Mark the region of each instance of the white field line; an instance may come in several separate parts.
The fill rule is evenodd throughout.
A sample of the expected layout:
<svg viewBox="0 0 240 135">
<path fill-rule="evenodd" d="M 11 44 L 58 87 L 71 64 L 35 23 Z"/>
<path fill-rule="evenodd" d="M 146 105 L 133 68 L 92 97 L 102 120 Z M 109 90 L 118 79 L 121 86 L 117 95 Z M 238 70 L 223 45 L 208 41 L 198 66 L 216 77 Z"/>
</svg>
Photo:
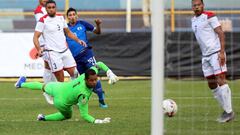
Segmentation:
<svg viewBox="0 0 240 135">
<path fill-rule="evenodd" d="M 40 122 L 36 120 L 38 119 L 34 120 L 30 120 L 20 119 L 17 119 L 13 120 L 0 120 L 0 122 Z M 76 120 L 72 119 L 68 119 L 70 120 L 66 120 L 63 122 L 79 122 L 79 119 L 74 119 Z M 37 116 L 36 115 L 36 117 L 37 117 Z M 56 121 L 55 120 L 55 122 L 56 122 Z"/>
<path fill-rule="evenodd" d="M 203 134 L 205 135 L 213 133 L 211 134 L 217 134 L 222 135 L 222 134 L 226 135 L 225 134 L 229 135 L 233 135 L 235 133 L 239 133 L 239 129 L 232 129 L 231 131 L 227 130 L 226 131 L 222 129 L 223 130 L 207 130 L 209 129 L 204 130 L 200 130 L 194 129 L 194 131 L 191 130 L 187 131 L 185 129 L 183 130 L 176 131 L 172 130 L 168 130 L 163 132 L 165 133 L 169 133 L 167 134 L 171 133 L 178 134 L 184 134 L 182 133 L 189 134 Z"/>
<path fill-rule="evenodd" d="M 0 98 L 0 101 L 20 101 L 37 100 L 42 100 L 45 98 Z M 150 100 L 150 97 L 137 97 L 139 98 L 133 97 L 128 97 L 124 98 L 106 98 L 106 100 Z M 196 100 L 195 99 L 199 100 L 206 99 L 211 99 L 214 97 L 172 97 L 171 98 L 176 99 L 180 99 L 187 100 L 192 99 Z M 0 122 L 37 122 L 37 120 L 25 120 L 21 119 L 9 120 L 1 120 L 0 118 Z M 64 121 L 65 122 L 77 122 L 80 120 L 78 119 L 72 119 Z M 177 119 L 182 119 L 182 121 L 192 121 L 186 118 L 181 118 L 181 117 Z M 234 99 L 240 99 L 240 97 L 231 97 Z M 167 131 L 172 133 L 176 133 L 178 132 L 171 131 Z M 98 100 L 98 98 L 91 98 L 94 100 Z M 189 107 L 192 105 L 186 105 Z M 182 107 L 187 107 L 183 105 Z M 201 107 L 205 107 L 207 106 L 203 106 Z M 194 107 L 193 105 L 192 107 Z M 200 107 L 199 105 L 198 107 Z"/>
<path fill-rule="evenodd" d="M 107 100 L 150 100 L 150 97 L 125 97 L 125 98 L 123 97 L 121 98 L 104 98 Z M 45 98 L 0 98 L 0 101 L 19 101 L 24 100 L 22 101 L 26 100 L 24 101 L 31 100 L 41 100 Z M 196 100 L 209 99 L 213 99 L 213 97 L 171 97 L 171 99 L 187 100 L 192 99 Z M 232 97 L 232 99 L 240 99 L 240 97 Z M 97 100 L 98 100 L 98 98 L 92 98 L 90 99 Z"/>
<path fill-rule="evenodd" d="M 28 118 L 28 120 L 24 119 L 19 119 L 11 120 L 7 119 L 9 120 L 0 119 L 0 122 L 38 122 L 36 118 L 35 120 L 35 117 L 37 117 L 37 113 L 36 116 L 32 116 L 34 117 L 33 119 L 29 120 Z M 192 121 L 191 117 L 178 117 L 177 119 L 182 121 L 180 122 L 190 122 Z M 211 119 L 194 119 L 194 121 L 203 122 L 214 121 L 214 122 L 217 120 L 213 119 L 209 118 Z M 78 122 L 81 120 L 79 119 L 70 119 L 68 120 L 63 121 L 65 122 Z M 173 133 L 178 132 L 176 131 L 167 131 Z M 207 113 L 205 116 L 206 118 Z M 234 120 L 237 121 L 239 120 Z M 49 122 L 51 122 L 50 120 Z"/>
<path fill-rule="evenodd" d="M 25 101 L 30 100 L 40 100 L 44 99 L 44 97 L 42 98 L 0 98 L 0 101 L 19 101 L 24 100 L 22 101 L 27 100 Z M 104 98 L 107 100 L 141 100 L 139 99 L 144 100 L 150 100 L 150 97 L 138 97 L 140 98 L 132 97 L 127 97 L 125 98 Z M 98 100 L 98 98 L 90 98 L 93 100 Z"/>
</svg>

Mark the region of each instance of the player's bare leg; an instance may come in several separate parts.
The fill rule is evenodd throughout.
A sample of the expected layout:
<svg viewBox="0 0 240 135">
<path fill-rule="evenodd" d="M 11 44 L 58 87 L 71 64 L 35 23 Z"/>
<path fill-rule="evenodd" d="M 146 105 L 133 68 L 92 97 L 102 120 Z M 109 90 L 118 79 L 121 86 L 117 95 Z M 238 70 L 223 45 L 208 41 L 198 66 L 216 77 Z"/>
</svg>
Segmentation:
<svg viewBox="0 0 240 135">
<path fill-rule="evenodd" d="M 213 75 L 208 77 L 207 76 L 208 86 L 211 90 L 212 90 L 216 89 L 218 86 L 218 84 L 215 76 Z"/>
<path fill-rule="evenodd" d="M 72 80 L 77 78 L 78 74 L 78 72 L 75 67 L 70 67 L 72 68 L 65 68 L 64 70 L 68 72 Z"/>
<path fill-rule="evenodd" d="M 58 82 L 64 82 L 64 72 L 65 71 L 62 70 L 54 72 L 54 74 Z"/>
<path fill-rule="evenodd" d="M 221 86 L 225 84 L 227 84 L 226 81 L 225 73 L 223 73 L 215 76 L 216 78 L 216 80 L 219 86 Z"/>
</svg>

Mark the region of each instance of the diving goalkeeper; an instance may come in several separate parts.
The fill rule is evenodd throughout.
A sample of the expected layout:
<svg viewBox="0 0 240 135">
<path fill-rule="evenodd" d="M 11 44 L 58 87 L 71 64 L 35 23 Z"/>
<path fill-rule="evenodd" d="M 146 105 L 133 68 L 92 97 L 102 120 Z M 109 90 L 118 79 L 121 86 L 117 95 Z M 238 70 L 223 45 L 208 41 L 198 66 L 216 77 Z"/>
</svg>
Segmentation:
<svg viewBox="0 0 240 135">
<path fill-rule="evenodd" d="M 52 82 L 48 83 L 45 85 L 39 82 L 26 82 L 26 78 L 24 77 L 20 77 L 16 84 L 15 83 L 16 88 L 28 88 L 34 90 L 42 90 L 48 94 L 54 97 L 54 105 L 58 110 L 59 112 L 52 114 L 47 115 L 39 114 L 37 118 L 37 120 L 42 121 L 58 121 L 62 120 L 69 119 L 72 117 L 72 113 L 73 107 L 71 106 L 78 104 L 81 117 L 85 120 L 91 123 L 109 123 L 111 118 L 100 119 L 96 119 L 92 116 L 88 114 L 88 103 L 92 93 L 93 89 L 96 85 L 98 79 L 97 75 L 100 69 L 106 72 L 107 72 L 108 77 L 111 84 L 114 84 L 118 79 L 116 75 L 102 62 L 97 62 L 96 66 L 92 67 L 83 74 L 81 75 L 76 79 L 69 82 Z"/>
</svg>

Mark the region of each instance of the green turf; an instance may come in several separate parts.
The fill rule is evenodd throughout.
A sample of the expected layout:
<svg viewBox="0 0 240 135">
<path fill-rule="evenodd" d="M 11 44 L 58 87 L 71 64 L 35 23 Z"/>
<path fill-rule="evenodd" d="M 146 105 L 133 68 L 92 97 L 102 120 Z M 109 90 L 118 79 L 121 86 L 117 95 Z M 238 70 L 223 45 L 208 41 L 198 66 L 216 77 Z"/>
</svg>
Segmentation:
<svg viewBox="0 0 240 135">
<path fill-rule="evenodd" d="M 13 87 L 13 83 L 0 83 L 0 135 L 9 135 L 13 134 L 22 135 L 35 134 L 42 135 L 95 135 L 150 135 L 150 105 L 151 81 L 120 81 L 115 85 L 109 85 L 103 80 L 103 86 L 106 92 L 106 101 L 109 105 L 109 109 L 102 109 L 98 107 L 97 97 L 94 93 L 89 106 L 90 114 L 97 118 L 111 117 L 112 119 L 111 124 L 95 125 L 84 121 L 79 117 L 79 113 L 76 106 L 74 109 L 73 118 L 67 121 L 51 122 L 39 122 L 35 120 L 38 113 L 42 113 L 47 114 L 56 112 L 56 109 L 52 106 L 46 103 L 40 91 L 32 91 L 23 89 L 17 90 Z M 211 93 L 208 89 L 205 81 L 186 81 L 172 80 L 166 79 L 165 98 L 170 98 L 175 100 L 178 105 L 178 111 L 176 116 L 171 118 L 165 117 L 164 126 L 166 135 L 240 135 L 240 124 L 237 116 L 234 122 L 220 124 L 215 121 L 221 112 L 222 111 L 217 104 Z M 230 86 L 232 89 L 234 109 L 238 117 L 240 106 L 240 95 L 239 91 L 240 81 L 229 81 Z"/>
<path fill-rule="evenodd" d="M 49 135 L 145 135 L 150 134 L 150 85 L 149 81 L 120 81 L 114 85 L 108 85 L 106 81 L 103 81 L 103 86 L 106 92 L 106 102 L 109 106 L 108 110 L 99 108 L 96 94 L 93 94 L 92 99 L 90 102 L 89 107 L 90 114 L 96 118 L 112 117 L 111 123 L 99 125 L 88 123 L 81 119 L 77 107 L 74 108 L 73 118 L 67 121 L 49 122 L 39 122 L 35 120 L 38 113 L 48 114 L 58 111 L 52 106 L 47 104 L 41 94 L 41 91 L 32 91 L 24 89 L 17 90 L 13 87 L 13 83 L 0 83 L 0 135 L 9 135 L 13 134 L 24 135 L 30 134 Z"/>
<path fill-rule="evenodd" d="M 206 81 L 184 81 L 168 80 L 166 84 L 165 98 L 173 98 L 177 102 L 178 106 L 178 112 L 176 116 L 172 118 L 165 117 L 165 134 L 168 135 L 240 135 L 240 123 L 238 119 L 238 115 L 240 111 L 240 104 L 239 99 L 240 101 L 240 95 L 239 91 L 240 81 L 230 81 L 228 82 L 232 91 L 232 95 L 233 107 L 237 115 L 236 119 L 232 122 L 221 124 L 216 122 L 216 120 L 222 112 L 217 102 L 213 97 L 212 92 L 208 88 Z"/>
</svg>

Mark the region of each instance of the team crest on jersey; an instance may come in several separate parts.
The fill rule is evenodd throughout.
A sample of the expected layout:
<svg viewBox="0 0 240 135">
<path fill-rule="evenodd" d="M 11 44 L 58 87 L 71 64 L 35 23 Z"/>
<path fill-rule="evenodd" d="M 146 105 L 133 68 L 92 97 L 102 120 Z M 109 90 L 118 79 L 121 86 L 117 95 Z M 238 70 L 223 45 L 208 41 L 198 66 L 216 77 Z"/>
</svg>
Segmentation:
<svg viewBox="0 0 240 135">
<path fill-rule="evenodd" d="M 86 104 L 87 100 L 85 96 L 83 95 L 82 94 L 81 102 L 82 104 Z"/>
<path fill-rule="evenodd" d="M 195 25 L 194 28 L 195 34 L 197 31 L 197 25 Z"/>
<path fill-rule="evenodd" d="M 204 22 L 208 19 L 204 18 L 200 18 L 202 19 L 199 21 Z"/>
<path fill-rule="evenodd" d="M 80 27 L 77 27 L 77 30 L 82 30 L 82 29 L 81 25 Z"/>
</svg>

